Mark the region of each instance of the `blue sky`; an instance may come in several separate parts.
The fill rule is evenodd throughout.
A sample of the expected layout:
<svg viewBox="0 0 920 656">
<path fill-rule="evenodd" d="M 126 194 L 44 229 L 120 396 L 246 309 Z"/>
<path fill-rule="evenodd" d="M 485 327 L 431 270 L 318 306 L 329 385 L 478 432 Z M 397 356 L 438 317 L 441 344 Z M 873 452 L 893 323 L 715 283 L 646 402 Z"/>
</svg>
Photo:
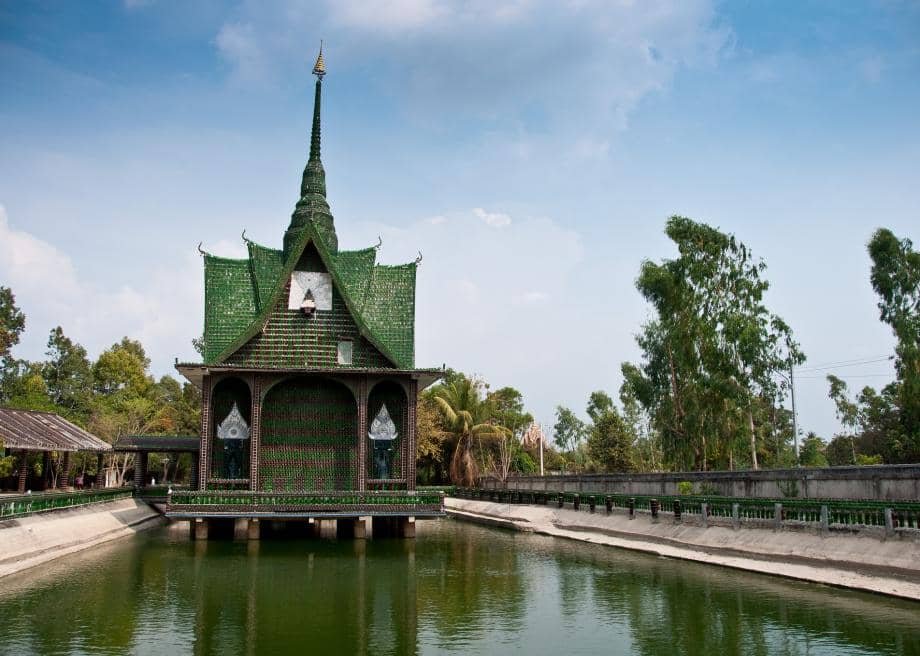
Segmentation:
<svg viewBox="0 0 920 656">
<path fill-rule="evenodd" d="M 382 261 L 406 262 L 422 251 L 417 304 L 417 362 L 479 373 L 493 384 L 518 386 L 539 419 L 550 425 L 556 403 L 582 410 L 591 389 L 618 390 L 620 362 L 640 357 L 632 336 L 650 313 L 633 285 L 641 261 L 675 255 L 662 230 L 667 216 L 680 213 L 734 233 L 768 264 L 769 306 L 791 325 L 808 358 L 797 388 L 801 427 L 828 437 L 838 428 L 823 376 L 833 370 L 856 388 L 890 381 L 891 367 L 884 361 L 824 370 L 824 363 L 882 358 L 893 351 L 890 331 L 878 321 L 864 244 L 879 225 L 920 242 L 920 5 L 916 2 L 572 2 L 399 0 L 394 2 L 113 2 L 2 2 L 0 8 L 0 284 L 12 286 L 30 322 L 18 356 L 40 358 L 50 329 L 59 324 L 94 355 L 125 334 L 144 341 L 157 373 L 171 373 L 172 360 L 195 358 L 190 341 L 202 331 L 202 284 L 197 242 L 218 255 L 242 255 L 241 231 L 263 244 L 279 245 L 295 202 L 308 145 L 313 79 L 309 74 L 320 38 L 326 42 L 323 154 L 330 200 L 343 248 L 364 247 L 383 237 Z"/>
</svg>

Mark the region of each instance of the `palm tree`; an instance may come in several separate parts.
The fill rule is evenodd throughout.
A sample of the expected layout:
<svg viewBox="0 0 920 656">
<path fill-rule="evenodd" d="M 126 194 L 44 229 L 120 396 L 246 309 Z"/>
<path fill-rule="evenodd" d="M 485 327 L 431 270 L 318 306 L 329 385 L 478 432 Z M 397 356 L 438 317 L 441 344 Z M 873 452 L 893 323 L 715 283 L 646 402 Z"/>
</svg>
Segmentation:
<svg viewBox="0 0 920 656">
<path fill-rule="evenodd" d="M 463 376 L 436 389 L 433 395 L 443 419 L 446 434 L 455 439 L 455 445 L 449 468 L 449 475 L 453 483 L 472 487 L 478 475 L 478 469 L 473 456 L 473 439 L 484 437 L 490 438 L 500 436 L 504 428 L 490 424 L 491 406 L 482 399 L 479 384 Z"/>
</svg>

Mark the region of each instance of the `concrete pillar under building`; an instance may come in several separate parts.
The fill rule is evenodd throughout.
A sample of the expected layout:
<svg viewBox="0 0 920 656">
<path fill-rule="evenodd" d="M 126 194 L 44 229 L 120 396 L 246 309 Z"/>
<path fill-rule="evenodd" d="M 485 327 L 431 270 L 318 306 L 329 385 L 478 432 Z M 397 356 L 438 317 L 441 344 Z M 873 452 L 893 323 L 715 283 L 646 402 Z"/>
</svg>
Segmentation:
<svg viewBox="0 0 920 656">
<path fill-rule="evenodd" d="M 234 540 L 244 540 L 248 539 L 249 525 L 249 520 L 246 518 L 234 518 L 233 535 Z"/>
<path fill-rule="evenodd" d="M 355 519 L 354 536 L 355 539 L 365 539 L 370 537 L 370 517 L 360 517 Z"/>
<path fill-rule="evenodd" d="M 257 518 L 252 518 L 247 520 L 247 538 L 250 540 L 259 540 L 261 536 L 261 529 L 260 520 Z"/>
<path fill-rule="evenodd" d="M 18 477 L 18 492 L 21 494 L 26 492 L 26 482 L 28 471 L 28 465 L 27 460 L 28 452 L 24 450 L 20 452 L 20 457 Z"/>
<path fill-rule="evenodd" d="M 208 540 L 209 525 L 208 520 L 203 518 L 197 518 L 192 520 L 193 526 L 193 534 L 195 540 Z"/>
<path fill-rule="evenodd" d="M 403 538 L 415 538 L 416 534 L 415 517 L 412 516 L 408 517 L 401 517 L 399 524 L 399 535 Z"/>
<path fill-rule="evenodd" d="M 334 518 L 316 518 L 314 523 L 316 527 L 316 535 L 321 538 L 328 539 L 333 539 L 338 537 L 338 520 Z"/>
</svg>

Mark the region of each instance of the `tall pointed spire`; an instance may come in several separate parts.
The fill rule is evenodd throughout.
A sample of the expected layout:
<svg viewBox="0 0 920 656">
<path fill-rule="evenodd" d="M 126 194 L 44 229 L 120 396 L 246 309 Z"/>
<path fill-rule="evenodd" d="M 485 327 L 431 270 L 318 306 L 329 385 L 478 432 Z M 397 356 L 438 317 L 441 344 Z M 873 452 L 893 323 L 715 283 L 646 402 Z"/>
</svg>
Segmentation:
<svg viewBox="0 0 920 656">
<path fill-rule="evenodd" d="M 284 238 L 284 251 L 286 256 L 307 221 L 312 221 L 329 249 L 333 251 L 337 251 L 337 238 L 330 209 L 326 199 L 325 173 L 321 160 L 321 109 L 322 81 L 326 71 L 321 42 L 319 53 L 312 71 L 316 77 L 314 107 L 309 158 L 303 174 L 299 200 L 297 204 L 289 227 Z"/>
<path fill-rule="evenodd" d="M 317 78 L 315 90 L 314 111 L 311 137 L 310 160 L 320 161 L 321 127 L 321 86 L 323 77 L 325 74 L 325 65 L 322 50 L 322 42 L 321 40 L 320 50 L 312 72 Z"/>
</svg>

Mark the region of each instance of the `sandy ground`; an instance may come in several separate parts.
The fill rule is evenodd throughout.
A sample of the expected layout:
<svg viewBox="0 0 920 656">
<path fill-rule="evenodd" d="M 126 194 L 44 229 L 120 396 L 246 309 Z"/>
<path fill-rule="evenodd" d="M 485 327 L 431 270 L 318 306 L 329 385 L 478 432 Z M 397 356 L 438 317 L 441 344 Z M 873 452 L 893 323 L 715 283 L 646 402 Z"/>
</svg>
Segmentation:
<svg viewBox="0 0 920 656">
<path fill-rule="evenodd" d="M 16 519 L 0 520 L 0 578 L 47 562 L 51 560 L 156 526 L 165 521 L 155 510 L 143 502 L 132 499 L 125 499 L 108 503 L 58 511 Z"/>
<path fill-rule="evenodd" d="M 702 526 L 676 523 L 669 516 L 654 524 L 648 516 L 638 516 L 632 520 L 620 509 L 609 516 L 603 508 L 594 513 L 541 506 L 516 505 L 448 498 L 446 504 L 448 513 L 456 518 L 571 539 L 756 572 L 885 594 L 920 601 L 920 542 L 915 536 L 903 534 L 886 538 L 834 532 L 824 535 L 803 530 L 779 530 L 745 527 L 737 530 L 724 526 Z"/>
</svg>

